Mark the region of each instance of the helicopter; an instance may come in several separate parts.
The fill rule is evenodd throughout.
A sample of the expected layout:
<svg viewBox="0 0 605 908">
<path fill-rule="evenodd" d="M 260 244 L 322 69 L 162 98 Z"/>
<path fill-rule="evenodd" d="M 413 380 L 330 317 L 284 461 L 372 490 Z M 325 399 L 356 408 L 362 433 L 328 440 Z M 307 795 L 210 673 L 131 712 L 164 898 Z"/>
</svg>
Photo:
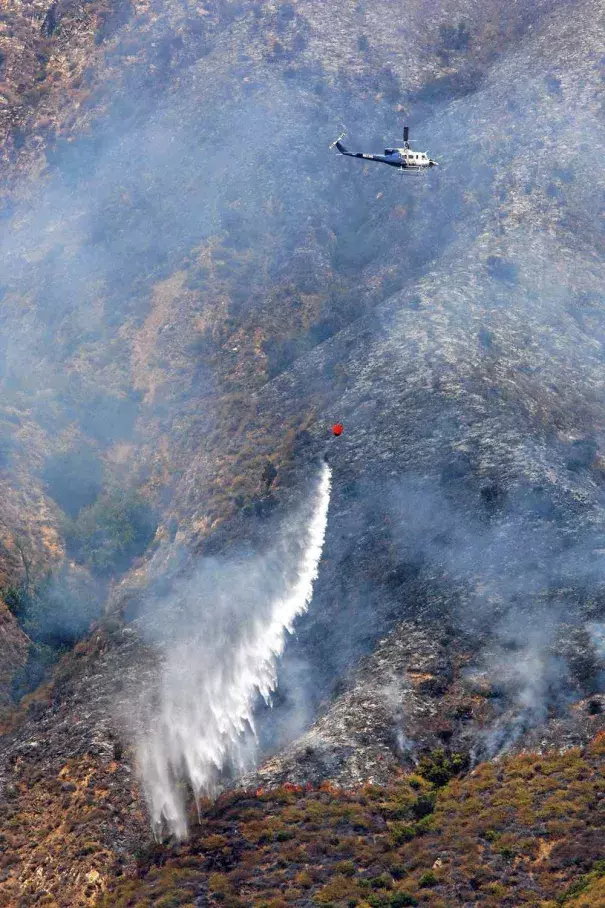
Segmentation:
<svg viewBox="0 0 605 908">
<path fill-rule="evenodd" d="M 398 168 L 401 173 L 420 173 L 425 172 L 430 168 L 439 164 L 431 159 L 427 153 L 414 151 L 410 148 L 409 127 L 403 126 L 403 148 L 386 148 L 383 155 L 352 152 L 345 148 L 341 141 L 346 135 L 346 130 L 328 147 L 332 150 L 335 146 L 340 154 L 387 164 Z"/>
</svg>

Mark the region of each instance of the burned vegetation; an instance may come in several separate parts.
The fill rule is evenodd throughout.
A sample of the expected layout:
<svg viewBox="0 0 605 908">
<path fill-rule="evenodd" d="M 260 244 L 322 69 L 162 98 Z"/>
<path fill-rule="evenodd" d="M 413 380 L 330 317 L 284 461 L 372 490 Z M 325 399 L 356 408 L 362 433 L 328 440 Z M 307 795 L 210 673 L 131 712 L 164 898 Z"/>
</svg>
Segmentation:
<svg viewBox="0 0 605 908">
<path fill-rule="evenodd" d="M 223 795 L 215 804 L 204 803 L 191 842 L 177 846 L 155 846 L 139 854 L 135 878 L 111 884 L 101 906 L 197 904 L 201 898 L 205 904 L 242 908 L 251 904 L 273 908 L 307 905 L 370 908 L 428 905 L 440 908 L 455 904 L 478 904 L 495 908 L 523 905 L 599 905 L 605 868 L 599 843 L 602 832 L 604 791 L 599 769 L 605 752 L 602 734 L 585 748 L 541 756 L 526 754 L 479 766 L 463 779 L 435 774 L 435 763 L 421 762 L 415 774 L 404 776 L 384 787 L 368 785 L 353 791 L 326 784 L 316 790 L 305 784 Z"/>
</svg>

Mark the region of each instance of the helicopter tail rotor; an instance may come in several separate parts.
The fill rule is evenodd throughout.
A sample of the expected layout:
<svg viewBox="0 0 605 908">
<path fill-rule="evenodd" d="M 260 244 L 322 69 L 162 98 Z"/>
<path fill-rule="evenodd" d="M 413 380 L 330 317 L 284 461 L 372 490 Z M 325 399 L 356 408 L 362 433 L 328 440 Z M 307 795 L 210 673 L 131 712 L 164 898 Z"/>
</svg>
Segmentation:
<svg viewBox="0 0 605 908">
<path fill-rule="evenodd" d="M 330 150 L 336 146 L 338 142 L 340 142 L 346 135 L 346 128 L 329 146 Z"/>
</svg>

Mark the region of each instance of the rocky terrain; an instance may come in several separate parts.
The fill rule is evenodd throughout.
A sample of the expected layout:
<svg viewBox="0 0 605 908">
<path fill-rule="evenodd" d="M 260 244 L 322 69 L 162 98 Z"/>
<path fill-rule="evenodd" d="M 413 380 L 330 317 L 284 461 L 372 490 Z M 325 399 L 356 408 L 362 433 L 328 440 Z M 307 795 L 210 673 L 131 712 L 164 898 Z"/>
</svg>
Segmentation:
<svg viewBox="0 0 605 908">
<path fill-rule="evenodd" d="M 14 3 L 0 13 L 1 260 L 0 265 L 0 774 L 3 817 L 0 904 L 238 904 L 438 905 L 601 904 L 599 780 L 603 719 L 603 530 L 605 475 L 604 391 L 602 10 L 597 2 L 481 3 L 393 3 L 243 0 Z M 258 765 L 224 784 L 248 790 L 202 806 L 189 843 L 154 847 L 137 772 L 137 694 L 162 679 L 162 649 L 151 629 L 156 608 L 176 625 L 178 594 L 212 558 L 229 567 L 235 552 L 265 553 L 309 493 L 309 483 L 324 456 L 333 470 L 328 525 L 312 602 L 287 645 L 272 706 L 257 705 Z M 396 143 L 403 121 L 440 166 L 418 180 L 327 152 L 344 119 L 352 146 L 371 151 Z M 338 440 L 328 430 L 337 418 L 346 428 Z M 519 779 L 537 780 L 528 801 Z"/>
</svg>

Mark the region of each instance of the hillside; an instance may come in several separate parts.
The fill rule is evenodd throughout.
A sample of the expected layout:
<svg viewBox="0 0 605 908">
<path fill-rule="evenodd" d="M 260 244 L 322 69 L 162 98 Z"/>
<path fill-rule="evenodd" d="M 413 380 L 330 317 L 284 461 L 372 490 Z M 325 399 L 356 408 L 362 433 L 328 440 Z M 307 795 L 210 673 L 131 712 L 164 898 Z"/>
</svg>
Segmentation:
<svg viewBox="0 0 605 908">
<path fill-rule="evenodd" d="M 386 788 L 369 785 L 354 791 L 324 785 L 316 791 L 290 785 L 270 791 L 242 792 L 205 807 L 198 831 L 187 845 L 169 853 L 156 847 L 139 858 L 136 878 L 111 887 L 102 905 L 258 904 L 271 906 L 302 905 L 368 905 L 374 908 L 411 905 L 601 905 L 604 868 L 600 855 L 602 784 L 599 771 L 603 743 L 594 742 L 588 749 L 540 759 L 529 755 L 479 767 L 466 779 L 436 786 L 418 774 L 396 780 Z M 432 775 L 426 765 L 420 771 Z"/>
<path fill-rule="evenodd" d="M 524 2 L 453 0 L 447 4 L 394 3 L 245 0 L 130 0 L 23 2 L 0 13 L 0 662 L 2 853 L 0 904 L 370 904 L 601 904 L 599 781 L 605 701 L 603 527 L 605 498 L 603 239 L 602 11 L 596 0 Z M 440 166 L 417 180 L 327 151 L 344 119 L 351 148 L 377 151 L 396 142 L 404 121 Z M 275 615 L 310 564 L 309 545 L 317 558 L 313 595 L 278 627 Z M 332 470 L 324 536 L 312 533 L 320 469 Z M 190 814 L 188 841 L 169 840 L 181 827 L 167 806 L 174 801 Z M 190 787 L 204 797 L 240 785 L 194 817 Z M 168 844 L 151 847 L 151 821 Z M 329 434 L 336 419 L 346 427 L 340 439 Z"/>
<path fill-rule="evenodd" d="M 22 859 L 20 885 L 14 877 L 5 883 L 3 904 L 99 904 L 103 906 L 249 905 L 337 905 L 382 906 L 479 904 L 490 906 L 537 905 L 602 906 L 602 744 L 602 736 L 585 749 L 541 757 L 530 755 L 478 766 L 466 779 L 446 781 L 451 773 L 442 763 L 424 761 L 415 775 L 394 777 L 387 787 L 367 785 L 358 789 L 340 789 L 325 783 L 320 787 L 288 785 L 269 791 L 240 791 L 204 805 L 189 842 L 170 848 L 156 845 L 138 852 L 134 868 L 101 837 L 89 839 L 88 818 L 111 811 L 111 791 L 88 786 L 95 805 L 84 787 L 63 780 L 64 819 L 58 827 L 41 808 L 37 815 L 37 834 L 29 849 L 16 832 L 4 839 Z M 80 830 L 77 853 L 56 858 L 49 840 L 54 831 Z M 44 889 L 27 877 L 27 867 L 45 860 Z M 15 869 L 16 859 L 4 864 Z M 48 791 L 56 782 L 47 780 Z"/>
</svg>

